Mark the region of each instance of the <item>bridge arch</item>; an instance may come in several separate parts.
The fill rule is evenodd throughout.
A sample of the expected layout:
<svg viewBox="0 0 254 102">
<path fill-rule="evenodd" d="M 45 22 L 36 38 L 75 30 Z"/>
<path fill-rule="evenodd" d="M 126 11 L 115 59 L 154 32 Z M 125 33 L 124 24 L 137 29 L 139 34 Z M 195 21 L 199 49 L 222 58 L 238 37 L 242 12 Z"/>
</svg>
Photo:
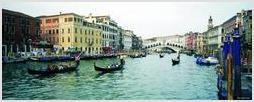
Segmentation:
<svg viewBox="0 0 254 102">
<path fill-rule="evenodd" d="M 174 43 L 170 43 L 162 44 L 159 42 L 158 43 L 154 43 L 150 45 L 145 46 L 144 48 L 148 50 L 156 50 L 160 49 L 161 50 L 166 49 L 170 49 L 174 52 L 180 51 L 180 50 L 185 48 L 182 46 L 182 45 Z"/>
</svg>

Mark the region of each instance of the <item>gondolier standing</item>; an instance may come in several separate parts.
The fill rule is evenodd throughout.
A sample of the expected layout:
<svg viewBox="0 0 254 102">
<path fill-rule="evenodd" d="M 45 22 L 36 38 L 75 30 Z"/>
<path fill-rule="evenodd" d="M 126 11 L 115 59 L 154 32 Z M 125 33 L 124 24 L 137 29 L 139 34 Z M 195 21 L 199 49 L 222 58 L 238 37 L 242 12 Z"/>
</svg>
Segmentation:
<svg viewBox="0 0 254 102">
<path fill-rule="evenodd" d="M 77 64 L 80 64 L 80 57 L 82 53 L 83 52 L 79 53 L 75 58 L 75 61 L 77 61 Z"/>
</svg>

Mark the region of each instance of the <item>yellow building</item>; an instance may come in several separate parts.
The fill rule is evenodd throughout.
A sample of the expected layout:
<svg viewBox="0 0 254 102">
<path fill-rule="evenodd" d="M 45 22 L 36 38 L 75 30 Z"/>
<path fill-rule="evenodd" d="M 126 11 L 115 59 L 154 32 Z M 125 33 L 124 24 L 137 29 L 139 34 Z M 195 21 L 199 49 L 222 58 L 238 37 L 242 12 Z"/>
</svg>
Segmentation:
<svg viewBox="0 0 254 102">
<path fill-rule="evenodd" d="M 102 51 L 102 31 L 99 25 L 93 24 L 88 22 L 84 20 L 82 16 L 72 13 L 65 13 L 67 14 L 53 15 L 54 17 L 58 17 L 59 21 L 58 20 L 59 24 L 58 25 L 59 33 L 58 37 L 54 37 L 57 38 L 58 38 L 59 42 L 58 45 L 56 45 L 59 50 L 66 51 L 82 51 L 86 53 L 87 54 L 100 54 Z M 44 18 L 48 16 L 43 16 Z M 49 16 L 47 17 L 51 17 L 53 16 Z"/>
<path fill-rule="evenodd" d="M 197 49 L 197 53 L 200 54 L 204 54 L 204 48 L 205 44 L 204 33 L 198 33 L 196 41 L 197 47 L 196 45 Z"/>
</svg>

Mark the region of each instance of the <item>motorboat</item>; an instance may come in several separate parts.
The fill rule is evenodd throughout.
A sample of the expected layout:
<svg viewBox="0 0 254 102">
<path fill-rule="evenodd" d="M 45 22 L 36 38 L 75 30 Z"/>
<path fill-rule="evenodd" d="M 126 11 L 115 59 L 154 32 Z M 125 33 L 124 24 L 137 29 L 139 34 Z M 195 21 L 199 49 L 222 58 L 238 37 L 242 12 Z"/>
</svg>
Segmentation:
<svg viewBox="0 0 254 102">
<path fill-rule="evenodd" d="M 211 57 L 211 56 L 207 58 L 199 57 L 197 58 L 196 63 L 200 65 L 215 65 L 219 63 L 218 59 L 214 57 Z"/>
</svg>

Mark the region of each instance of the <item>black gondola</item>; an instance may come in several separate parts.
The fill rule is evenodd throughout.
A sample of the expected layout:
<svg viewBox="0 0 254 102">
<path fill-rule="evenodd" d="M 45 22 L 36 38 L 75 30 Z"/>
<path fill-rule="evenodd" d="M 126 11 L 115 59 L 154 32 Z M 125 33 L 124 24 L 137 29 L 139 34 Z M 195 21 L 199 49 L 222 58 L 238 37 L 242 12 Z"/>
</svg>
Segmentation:
<svg viewBox="0 0 254 102">
<path fill-rule="evenodd" d="M 65 65 L 59 64 L 61 65 L 50 65 L 46 68 L 45 68 L 42 70 L 36 70 L 28 68 L 28 73 L 31 74 L 47 75 L 52 74 L 59 73 L 63 73 L 67 72 L 74 71 L 78 68 L 80 61 L 80 54 L 77 58 L 76 56 L 75 63 L 76 64 Z"/>
<path fill-rule="evenodd" d="M 181 59 L 172 59 L 172 65 L 174 65 L 179 64 L 180 60 Z"/>
<path fill-rule="evenodd" d="M 129 57 L 134 58 L 141 58 L 143 56 L 141 55 L 129 55 Z"/>
<path fill-rule="evenodd" d="M 161 59 L 162 58 L 165 56 L 161 54 L 159 55 Z"/>
<path fill-rule="evenodd" d="M 125 62 L 122 58 L 120 61 L 120 64 L 111 64 L 110 66 L 106 67 L 100 67 L 96 66 L 95 62 L 94 65 L 94 67 L 96 71 L 100 71 L 104 73 L 112 72 L 115 71 L 123 69 L 123 64 L 124 66 Z"/>
<path fill-rule="evenodd" d="M 140 55 L 143 57 L 146 57 L 146 54 L 144 53 Z"/>
<path fill-rule="evenodd" d="M 178 52 L 178 55 L 176 59 L 172 59 L 172 65 L 175 65 L 180 63 L 180 54 Z"/>
</svg>

